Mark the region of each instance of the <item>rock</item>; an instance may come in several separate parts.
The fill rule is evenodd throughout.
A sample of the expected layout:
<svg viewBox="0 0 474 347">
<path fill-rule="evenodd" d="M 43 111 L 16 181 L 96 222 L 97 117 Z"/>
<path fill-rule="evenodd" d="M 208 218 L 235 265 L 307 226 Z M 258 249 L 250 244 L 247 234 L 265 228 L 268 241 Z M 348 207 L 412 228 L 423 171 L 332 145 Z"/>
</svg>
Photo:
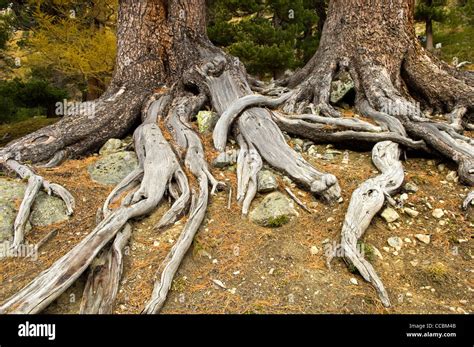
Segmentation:
<svg viewBox="0 0 474 347">
<path fill-rule="evenodd" d="M 443 172 L 444 171 L 446 167 L 445 164 L 439 164 L 437 167 L 440 172 Z"/>
<path fill-rule="evenodd" d="M 389 239 L 388 237 L 387 243 L 392 247 L 396 249 L 396 251 L 398 251 L 402 248 L 403 242 L 401 238 L 399 237 L 390 237 Z"/>
<path fill-rule="evenodd" d="M 430 242 L 430 235 L 420 234 L 415 234 L 414 237 L 420 241 L 426 244 L 429 244 Z"/>
<path fill-rule="evenodd" d="M 258 192 L 264 193 L 271 192 L 277 189 L 278 185 L 277 179 L 276 178 L 271 171 L 265 170 L 263 170 L 259 172 L 257 182 L 258 180 Z"/>
<path fill-rule="evenodd" d="M 383 257 L 380 251 L 374 246 L 372 246 L 372 250 L 374 255 L 378 257 L 379 259 L 383 260 Z"/>
<path fill-rule="evenodd" d="M 199 132 L 202 133 L 212 131 L 216 124 L 217 123 L 218 117 L 216 113 L 209 111 L 200 111 L 197 115 L 197 120 Z"/>
<path fill-rule="evenodd" d="M 348 72 L 344 72 L 337 77 L 331 84 L 331 95 L 330 99 L 331 103 L 335 104 L 342 100 L 354 87 L 354 83 Z"/>
<path fill-rule="evenodd" d="M 93 164 L 88 167 L 88 172 L 93 180 L 99 183 L 109 185 L 116 185 L 131 172 L 138 167 L 138 160 L 136 154 L 133 152 L 126 151 L 109 154 L 103 157 Z"/>
<path fill-rule="evenodd" d="M 404 193 L 400 195 L 399 200 L 402 202 L 404 202 L 408 200 L 409 198 L 408 194 Z"/>
<path fill-rule="evenodd" d="M 312 246 L 310 250 L 311 255 L 316 255 L 320 252 L 319 251 L 318 247 L 314 246 Z"/>
<path fill-rule="evenodd" d="M 318 153 L 317 148 L 315 145 L 311 145 L 308 149 L 307 151 L 308 155 L 313 156 L 311 157 L 316 157 Z"/>
<path fill-rule="evenodd" d="M 395 221 L 399 219 L 399 215 L 393 208 L 389 207 L 388 207 L 382 212 L 381 217 L 388 223 L 390 223 Z"/>
<path fill-rule="evenodd" d="M 304 146 L 304 142 L 303 140 L 298 138 L 294 138 L 293 141 L 292 141 L 295 146 L 300 146 L 302 148 Z"/>
<path fill-rule="evenodd" d="M 444 212 L 443 210 L 438 208 L 438 209 L 433 210 L 432 215 L 434 217 L 438 219 L 442 218 L 444 216 Z"/>
<path fill-rule="evenodd" d="M 123 144 L 121 140 L 112 138 L 105 143 L 99 151 L 99 154 L 103 156 L 121 151 L 122 147 L 123 149 Z"/>
<path fill-rule="evenodd" d="M 231 149 L 219 154 L 217 158 L 213 160 L 213 166 L 217 168 L 224 168 L 233 165 L 237 162 L 238 152 L 237 150 L 233 149 Z"/>
<path fill-rule="evenodd" d="M 269 227 L 278 227 L 287 223 L 292 216 L 297 216 L 298 214 L 294 207 L 293 201 L 288 198 L 283 194 L 279 192 L 275 192 L 266 196 L 255 209 L 252 210 L 250 214 L 250 220 L 259 225 Z"/>
<path fill-rule="evenodd" d="M 404 212 L 411 217 L 416 218 L 419 214 L 419 212 L 413 209 L 409 208 L 404 208 Z"/>
<path fill-rule="evenodd" d="M 358 285 L 358 282 L 356 278 L 351 278 L 350 281 L 350 283 L 354 285 Z"/>
<path fill-rule="evenodd" d="M 13 232 L 14 222 L 17 215 L 19 205 L 23 198 L 26 188 L 26 183 L 19 180 L 13 180 L 0 178 L 0 242 L 13 238 Z M 60 222 L 68 219 L 66 207 L 62 200 L 54 196 L 50 196 L 41 190 L 33 203 L 29 221 L 27 223 L 26 232 L 30 231 L 32 226 L 44 226 Z"/>
<path fill-rule="evenodd" d="M 407 182 L 404 186 L 404 190 L 407 192 L 412 193 L 416 193 L 419 189 L 417 185 L 415 183 L 411 182 Z"/>
<path fill-rule="evenodd" d="M 322 155 L 322 159 L 328 161 L 334 160 L 334 154 L 328 153 L 326 153 Z"/>
<path fill-rule="evenodd" d="M 451 171 L 447 174 L 446 179 L 447 181 L 456 182 L 458 181 L 458 177 L 456 171 Z"/>
</svg>

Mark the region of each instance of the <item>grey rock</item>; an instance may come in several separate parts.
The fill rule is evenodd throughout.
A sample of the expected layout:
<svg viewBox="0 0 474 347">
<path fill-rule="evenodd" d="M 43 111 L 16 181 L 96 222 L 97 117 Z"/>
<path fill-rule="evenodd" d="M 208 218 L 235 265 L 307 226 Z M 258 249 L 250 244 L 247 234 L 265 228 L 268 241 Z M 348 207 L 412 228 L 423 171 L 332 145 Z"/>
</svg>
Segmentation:
<svg viewBox="0 0 474 347">
<path fill-rule="evenodd" d="M 389 239 L 388 237 L 387 243 L 392 247 L 396 249 L 396 251 L 398 251 L 402 248 L 403 242 L 401 238 L 399 237 L 390 237 Z"/>
<path fill-rule="evenodd" d="M 393 208 L 389 207 L 388 207 L 382 212 L 381 216 L 387 223 L 391 223 L 399 219 L 399 215 Z"/>
<path fill-rule="evenodd" d="M 259 172 L 258 177 L 258 192 L 264 193 L 273 191 L 277 189 L 278 185 L 277 180 L 273 173 L 267 170 L 263 170 Z"/>
<path fill-rule="evenodd" d="M 107 185 L 116 185 L 126 177 L 131 172 L 138 167 L 138 160 L 136 154 L 133 152 L 125 151 L 123 152 L 119 152 L 106 155 L 93 164 L 88 167 L 88 171 L 92 179 L 99 183 Z"/>
<path fill-rule="evenodd" d="M 442 218 L 444 216 L 444 212 L 443 210 L 438 208 L 438 209 L 433 210 L 432 215 L 434 217 L 438 219 Z"/>
<path fill-rule="evenodd" d="M 411 182 L 407 182 L 404 186 L 404 190 L 407 192 L 412 193 L 416 193 L 419 189 L 417 185 L 415 183 Z"/>
<path fill-rule="evenodd" d="M 99 154 L 103 156 L 121 151 L 123 144 L 121 140 L 112 138 L 105 143 L 99 151 Z"/>
<path fill-rule="evenodd" d="M 404 212 L 411 217 L 415 218 L 416 217 L 419 215 L 419 212 L 413 209 L 409 208 L 404 208 Z"/>
<path fill-rule="evenodd" d="M 23 199 L 27 184 L 19 180 L 13 180 L 0 178 L 0 242 L 13 238 L 13 232 L 14 222 L 17 215 L 19 205 Z M 27 222 L 26 233 L 30 230 L 32 226 L 45 226 L 63 221 L 68 219 L 66 207 L 63 201 L 56 197 L 47 195 L 44 191 L 40 191 L 33 204 L 29 221 Z"/>
<path fill-rule="evenodd" d="M 326 153 L 322 155 L 322 159 L 328 161 L 334 160 L 335 156 L 334 158 L 334 154 L 328 153 Z"/>
<path fill-rule="evenodd" d="M 197 115 L 197 120 L 199 132 L 202 133 L 212 131 L 216 124 L 217 123 L 218 117 L 216 113 L 209 111 L 200 111 Z"/>
<path fill-rule="evenodd" d="M 309 156 L 316 157 L 318 155 L 318 151 L 316 146 L 315 145 L 311 145 L 308 149 L 307 151 Z"/>
<path fill-rule="evenodd" d="M 420 234 L 415 234 L 414 237 L 420 241 L 426 244 L 429 244 L 430 242 L 430 235 Z"/>
<path fill-rule="evenodd" d="M 277 227 L 287 223 L 292 216 L 297 216 L 298 214 L 295 209 L 293 201 L 288 198 L 283 194 L 279 192 L 275 192 L 266 196 L 250 214 L 250 220 L 258 225 L 270 227 Z"/>
<path fill-rule="evenodd" d="M 352 79 L 349 74 L 345 72 L 341 74 L 332 82 L 331 87 L 331 95 L 330 99 L 331 103 L 335 104 L 342 100 L 354 87 L 354 83 Z"/>
<path fill-rule="evenodd" d="M 217 168 L 224 168 L 233 165 L 237 162 L 238 155 L 238 151 L 234 149 L 233 149 L 220 153 L 218 156 L 213 162 L 213 166 Z"/>
</svg>

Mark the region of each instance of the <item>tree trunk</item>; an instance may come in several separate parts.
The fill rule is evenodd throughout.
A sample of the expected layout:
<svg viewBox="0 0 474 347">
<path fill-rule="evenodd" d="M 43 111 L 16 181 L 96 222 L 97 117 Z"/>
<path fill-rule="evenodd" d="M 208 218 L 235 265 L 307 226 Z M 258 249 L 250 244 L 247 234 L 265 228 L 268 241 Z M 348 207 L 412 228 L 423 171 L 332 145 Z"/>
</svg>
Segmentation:
<svg viewBox="0 0 474 347">
<path fill-rule="evenodd" d="M 426 30 L 425 28 L 426 36 L 426 49 L 430 51 L 433 51 L 434 47 L 433 30 L 433 23 L 431 19 L 427 19 L 426 22 Z"/>
</svg>

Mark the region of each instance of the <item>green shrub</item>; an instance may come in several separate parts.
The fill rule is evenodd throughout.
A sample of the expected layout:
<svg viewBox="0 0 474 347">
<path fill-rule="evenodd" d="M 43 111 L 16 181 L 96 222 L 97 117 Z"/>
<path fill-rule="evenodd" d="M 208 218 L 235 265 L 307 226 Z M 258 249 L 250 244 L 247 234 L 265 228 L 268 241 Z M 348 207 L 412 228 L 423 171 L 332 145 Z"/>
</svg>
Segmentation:
<svg viewBox="0 0 474 347">
<path fill-rule="evenodd" d="M 18 79 L 7 81 L 0 81 L 0 123 L 6 123 L 23 120 L 29 118 L 46 114 L 49 118 L 55 115 L 55 104 L 68 97 L 67 92 L 51 85 L 45 80 L 32 79 L 25 82 Z"/>
</svg>

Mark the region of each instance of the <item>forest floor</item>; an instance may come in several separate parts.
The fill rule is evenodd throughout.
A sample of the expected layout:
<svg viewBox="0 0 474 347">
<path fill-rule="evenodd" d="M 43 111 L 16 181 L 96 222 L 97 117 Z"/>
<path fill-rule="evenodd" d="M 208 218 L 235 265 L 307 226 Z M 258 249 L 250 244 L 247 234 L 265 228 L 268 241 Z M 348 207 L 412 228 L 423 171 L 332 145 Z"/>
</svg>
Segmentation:
<svg viewBox="0 0 474 347">
<path fill-rule="evenodd" d="M 313 209 L 311 214 L 298 207 L 299 216 L 280 228 L 266 228 L 258 226 L 242 216 L 236 201 L 227 210 L 228 192 L 219 192 L 212 197 L 205 221 L 176 276 L 162 313 L 313 313 L 474 313 L 473 214 L 467 215 L 459 207 L 469 188 L 445 179 L 448 172 L 456 167 L 437 158 L 420 158 L 409 152 L 405 161 L 406 181 L 416 183 L 419 191 L 409 194 L 408 204 L 421 213 L 414 219 L 400 212 L 400 219 L 390 225 L 377 215 L 363 238 L 364 242 L 379 250 L 383 259 L 373 253 L 367 254 L 388 290 L 392 303 L 389 309 L 382 307 L 374 289 L 357 274 L 350 273 L 342 260 L 336 258 L 331 271 L 325 266 L 325 245 L 339 240 L 342 223 L 353 190 L 365 180 L 377 174 L 371 162 L 370 152 L 366 150 L 349 151 L 349 164 L 341 164 L 342 155 L 336 155 L 333 161 L 325 161 L 304 155 L 314 166 L 338 176 L 343 194 L 344 202 L 331 206 L 319 202 L 306 192 L 292 187 L 300 199 Z M 76 197 L 76 212 L 67 222 L 44 228 L 34 228 L 27 236 L 27 243 L 34 244 L 55 228 L 58 234 L 41 248 L 36 262 L 26 258 L 11 258 L 0 260 L 0 303 L 12 295 L 74 246 L 94 228 L 97 210 L 113 187 L 92 182 L 86 167 L 98 159 L 97 155 L 80 160 L 69 160 L 58 168 L 39 171 L 49 180 L 63 185 Z M 154 214 L 133 224 L 133 234 L 125 257 L 122 284 L 116 301 L 115 314 L 139 314 L 151 294 L 156 270 L 178 236 L 184 220 L 162 233 L 156 232 L 153 227 L 167 207 L 164 203 Z M 85 275 L 47 309 L 46 313 L 78 313 Z M 213 175 L 236 188 L 236 174 L 231 169 L 213 169 Z M 387 239 L 394 235 L 405 241 L 400 252 L 388 247 Z M 414 234 L 431 234 L 431 243 L 425 244 L 415 239 Z M 432 211 L 441 207 L 446 213 L 442 219 L 433 218 Z M 264 196 L 259 194 L 251 206 L 255 206 Z M 317 145 L 318 152 L 325 152 L 326 145 Z"/>
</svg>

